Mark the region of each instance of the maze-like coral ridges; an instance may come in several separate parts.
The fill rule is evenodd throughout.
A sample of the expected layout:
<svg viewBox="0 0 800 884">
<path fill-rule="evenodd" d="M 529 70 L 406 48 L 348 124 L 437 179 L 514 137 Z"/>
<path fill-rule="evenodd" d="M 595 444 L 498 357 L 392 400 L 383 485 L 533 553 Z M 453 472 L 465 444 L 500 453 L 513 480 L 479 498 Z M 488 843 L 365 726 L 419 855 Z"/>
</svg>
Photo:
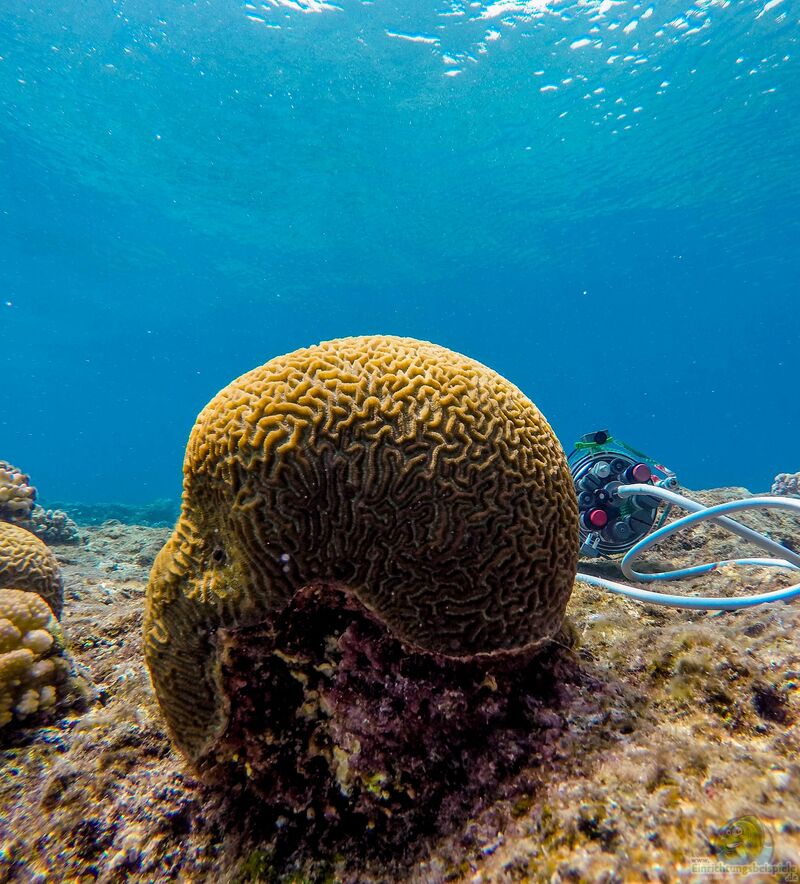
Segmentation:
<svg viewBox="0 0 800 884">
<path fill-rule="evenodd" d="M 30 532 L 10 523 L 0 522 L 0 588 L 11 587 L 36 593 L 42 597 L 58 618 L 61 614 L 63 599 L 63 586 L 56 558 L 47 545 Z"/>
<path fill-rule="evenodd" d="M 564 452 L 543 416 L 518 388 L 481 364 L 439 346 L 407 338 L 365 337 L 334 340 L 280 357 L 242 376 L 218 394 L 200 415 L 187 445 L 182 515 L 172 538 L 158 557 L 151 576 L 145 625 L 146 655 L 157 693 L 176 743 L 193 758 L 210 749 L 226 721 L 226 702 L 222 694 L 216 630 L 258 623 L 285 606 L 298 590 L 315 582 L 343 585 L 409 648 L 455 657 L 489 655 L 542 644 L 559 629 L 577 566 L 577 504 Z"/>
</svg>

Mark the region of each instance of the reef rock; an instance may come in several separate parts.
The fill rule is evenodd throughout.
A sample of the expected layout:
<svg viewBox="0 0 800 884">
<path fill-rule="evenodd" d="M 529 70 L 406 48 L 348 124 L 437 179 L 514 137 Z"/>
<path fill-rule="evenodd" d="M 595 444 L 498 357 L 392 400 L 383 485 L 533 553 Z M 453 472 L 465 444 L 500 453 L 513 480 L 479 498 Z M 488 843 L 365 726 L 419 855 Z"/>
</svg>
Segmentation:
<svg viewBox="0 0 800 884">
<path fill-rule="evenodd" d="M 104 503 L 64 502 L 52 502 L 53 507 L 67 512 L 79 526 L 100 525 L 109 521 L 116 521 L 126 525 L 153 527 L 173 527 L 180 513 L 180 502 L 173 499 L 160 499 L 147 504 L 137 505 L 109 502 Z"/>
</svg>

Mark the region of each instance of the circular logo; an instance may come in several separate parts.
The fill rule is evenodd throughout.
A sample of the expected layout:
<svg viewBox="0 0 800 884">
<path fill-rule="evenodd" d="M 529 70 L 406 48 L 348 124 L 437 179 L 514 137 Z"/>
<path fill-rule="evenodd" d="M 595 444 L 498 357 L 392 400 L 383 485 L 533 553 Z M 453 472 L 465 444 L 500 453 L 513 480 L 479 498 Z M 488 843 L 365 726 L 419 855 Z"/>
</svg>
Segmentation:
<svg viewBox="0 0 800 884">
<path fill-rule="evenodd" d="M 771 832 L 757 817 L 749 815 L 729 820 L 713 837 L 712 844 L 716 854 L 723 863 L 734 868 L 754 864 L 766 864 L 772 862 L 773 842 Z"/>
</svg>

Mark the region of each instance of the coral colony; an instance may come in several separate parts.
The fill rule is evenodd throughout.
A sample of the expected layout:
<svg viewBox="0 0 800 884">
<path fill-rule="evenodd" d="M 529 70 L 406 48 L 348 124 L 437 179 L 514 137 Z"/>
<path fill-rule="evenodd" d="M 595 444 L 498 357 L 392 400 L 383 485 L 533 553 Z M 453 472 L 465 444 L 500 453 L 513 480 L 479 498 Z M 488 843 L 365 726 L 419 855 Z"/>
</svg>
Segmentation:
<svg viewBox="0 0 800 884">
<path fill-rule="evenodd" d="M 331 341 L 274 360 L 231 383 L 201 413 L 187 445 L 182 516 L 155 564 L 149 585 L 145 629 L 147 662 L 172 738 L 208 781 L 256 792 L 276 817 L 286 817 L 318 831 L 364 827 L 399 841 L 484 786 L 491 765 L 512 770 L 537 741 L 537 690 L 553 682 L 531 658 L 559 632 L 577 568 L 577 504 L 564 452 L 542 415 L 518 389 L 482 365 L 438 346 L 410 339 L 365 337 Z M 487 728 L 512 736 L 504 761 Z"/>
</svg>

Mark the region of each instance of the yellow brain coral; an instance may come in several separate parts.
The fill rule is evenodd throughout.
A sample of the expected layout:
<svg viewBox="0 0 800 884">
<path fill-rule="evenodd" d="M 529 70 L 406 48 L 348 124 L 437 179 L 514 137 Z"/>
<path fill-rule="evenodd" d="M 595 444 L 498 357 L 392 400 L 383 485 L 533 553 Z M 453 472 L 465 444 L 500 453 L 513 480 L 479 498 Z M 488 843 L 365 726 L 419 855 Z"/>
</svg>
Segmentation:
<svg viewBox="0 0 800 884">
<path fill-rule="evenodd" d="M 37 593 L 45 600 L 57 617 L 61 614 L 63 599 L 63 586 L 56 558 L 47 545 L 29 531 L 10 523 L 0 522 L 0 587 L 13 587 Z"/>
<path fill-rule="evenodd" d="M 185 457 L 183 511 L 173 535 L 156 560 L 149 583 L 145 624 L 146 656 L 159 700 L 178 746 L 196 757 L 226 723 L 216 629 L 255 624 L 281 608 L 300 587 L 320 581 L 347 587 L 394 635 L 413 648 L 461 658 L 542 644 L 558 630 L 576 573 L 579 535 L 577 505 L 565 455 L 545 418 L 517 387 L 479 363 L 431 343 L 396 337 L 356 337 L 331 341 L 279 357 L 237 379 L 217 395 L 201 413 L 190 436 Z"/>
<path fill-rule="evenodd" d="M 58 685 L 64 681 L 69 666 L 59 657 L 60 648 L 57 623 L 49 606 L 38 594 L 14 589 L 0 589 L 0 728 L 16 719 L 23 719 L 32 713 L 54 707 L 57 699 Z"/>
</svg>

